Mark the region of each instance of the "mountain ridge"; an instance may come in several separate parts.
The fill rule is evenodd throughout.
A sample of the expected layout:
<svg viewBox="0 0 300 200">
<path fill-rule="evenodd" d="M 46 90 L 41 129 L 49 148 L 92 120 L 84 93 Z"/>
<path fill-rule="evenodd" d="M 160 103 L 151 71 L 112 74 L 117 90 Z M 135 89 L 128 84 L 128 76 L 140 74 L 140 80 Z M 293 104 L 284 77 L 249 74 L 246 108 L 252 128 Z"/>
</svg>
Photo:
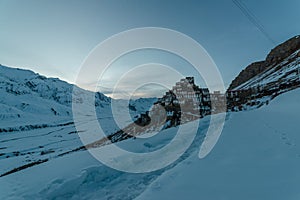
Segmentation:
<svg viewBox="0 0 300 200">
<path fill-rule="evenodd" d="M 300 49 L 300 36 L 298 35 L 297 35 L 280 44 L 271 50 L 269 54 L 267 55 L 265 60 L 261 61 L 257 61 L 249 65 L 238 74 L 233 80 L 230 85 L 228 89 L 228 91 L 234 90 L 239 86 L 248 81 L 259 74 L 264 72 L 279 64 L 281 62 L 295 52 Z M 300 52 L 298 52 L 297 56 L 300 57 Z"/>
</svg>

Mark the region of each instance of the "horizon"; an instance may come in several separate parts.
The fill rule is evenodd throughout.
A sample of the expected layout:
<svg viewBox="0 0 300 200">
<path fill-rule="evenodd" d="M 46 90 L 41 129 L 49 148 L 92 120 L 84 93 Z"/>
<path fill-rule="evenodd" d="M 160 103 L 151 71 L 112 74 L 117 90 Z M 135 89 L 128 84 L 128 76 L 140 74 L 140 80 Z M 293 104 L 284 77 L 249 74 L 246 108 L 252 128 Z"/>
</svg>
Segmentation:
<svg viewBox="0 0 300 200">
<path fill-rule="evenodd" d="M 27 69 L 16 67 L 7 66 L 0 63 L 0 66 L 7 68 L 10 68 L 20 70 L 29 71 L 41 76 L 43 76 L 49 79 L 58 79 L 67 83 L 68 84 L 74 85 L 78 87 L 80 87 L 79 86 L 73 83 L 71 83 L 65 80 L 63 80 L 57 77 L 50 77 L 43 74 L 38 73 L 30 69 Z M 167 91 L 172 90 L 172 88 L 167 88 L 165 89 L 160 90 L 161 94 L 160 96 L 149 96 L 145 95 L 141 96 L 138 95 L 138 96 L 131 95 L 128 99 L 133 100 L 141 99 L 146 98 L 144 99 L 151 98 L 158 98 L 156 99 L 163 97 Z M 100 91 L 101 90 L 93 91 L 88 89 L 82 88 L 80 88 L 92 92 L 100 92 L 104 94 L 106 96 L 113 99 L 118 100 L 124 100 L 124 98 L 114 98 L 112 94 L 112 96 L 107 95 L 107 94 Z M 218 90 L 213 90 L 215 91 L 210 91 L 210 94 L 212 94 L 215 92 L 221 92 Z M 196 85 L 203 89 L 206 89 L 206 87 L 200 87 L 200 85 L 197 85 L 196 81 L 195 83 Z M 177 81 L 173 83 L 173 85 L 174 87 L 176 83 L 180 81 L 180 79 L 177 80 Z M 187 76 L 182 78 L 186 79 L 187 77 L 191 77 L 195 78 L 192 76 Z M 226 93 L 222 93 L 220 94 L 224 94 Z M 128 96 L 127 94 L 126 96 Z"/>
</svg>

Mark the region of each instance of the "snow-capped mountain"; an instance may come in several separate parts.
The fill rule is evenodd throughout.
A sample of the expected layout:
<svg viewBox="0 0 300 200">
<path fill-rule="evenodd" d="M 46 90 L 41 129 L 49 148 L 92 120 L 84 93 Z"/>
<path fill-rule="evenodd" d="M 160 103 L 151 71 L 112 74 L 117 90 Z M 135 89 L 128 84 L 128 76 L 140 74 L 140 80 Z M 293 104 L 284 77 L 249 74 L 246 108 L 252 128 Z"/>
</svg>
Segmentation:
<svg viewBox="0 0 300 200">
<path fill-rule="evenodd" d="M 15 68 L 11 68 L 0 65 L 0 90 L 1 94 L 0 101 L 0 117 L 1 121 L 0 132 L 11 131 L 23 130 L 33 126 L 40 127 L 54 125 L 59 122 L 66 121 L 72 121 L 72 101 L 81 102 L 87 97 L 86 93 L 91 93 L 91 92 L 78 87 L 56 78 L 47 78 L 31 71 Z M 124 108 L 128 107 L 133 116 L 146 111 L 152 105 L 156 98 L 139 98 L 141 99 L 130 100 L 129 105 L 127 101 L 119 100 L 114 100 L 114 104 Z M 102 117 L 109 114 L 112 99 L 99 92 L 95 92 L 95 107 Z"/>
<path fill-rule="evenodd" d="M 1 109 L 0 114 L 1 122 L 0 131 L 15 131 L 22 127 L 25 128 L 29 125 L 38 127 L 41 126 L 53 125 L 59 121 L 68 121 L 72 120 L 72 97 L 74 101 L 81 101 L 87 91 L 79 88 L 64 81 L 62 81 L 56 78 L 47 78 L 32 71 L 7 67 L 0 65 L 0 93 L 1 91 L 0 105 Z M 95 95 L 95 102 L 96 106 L 104 106 L 108 107 L 111 99 L 98 92 Z M 72 96 L 73 87 L 77 88 L 77 95 Z"/>
</svg>

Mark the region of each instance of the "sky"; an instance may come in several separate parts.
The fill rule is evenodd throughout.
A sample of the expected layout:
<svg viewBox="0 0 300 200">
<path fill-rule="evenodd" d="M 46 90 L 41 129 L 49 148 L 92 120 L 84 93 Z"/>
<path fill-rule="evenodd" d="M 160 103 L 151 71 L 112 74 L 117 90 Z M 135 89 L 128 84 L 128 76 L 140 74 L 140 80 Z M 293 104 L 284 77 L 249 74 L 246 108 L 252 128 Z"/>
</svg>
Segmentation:
<svg viewBox="0 0 300 200">
<path fill-rule="evenodd" d="M 299 16 L 300 0 L 279 1 L 263 0 L 240 0 L 260 24 L 270 38 L 266 37 L 258 27 L 254 25 L 232 0 L 132 0 L 113 0 L 109 1 L 93 0 L 29 0 L 25 1 L 19 0 L 0 0 L 0 64 L 7 66 L 28 69 L 32 70 L 48 77 L 56 77 L 74 84 L 82 64 L 92 50 L 101 42 L 113 35 L 133 28 L 150 27 L 163 27 L 181 32 L 192 38 L 204 47 L 216 64 L 222 76 L 226 87 L 230 84 L 231 80 L 246 66 L 255 61 L 263 60 L 272 48 L 290 38 L 300 34 Z M 191 72 L 185 62 L 169 54 L 146 50 L 120 59 L 114 65 L 100 87 L 104 88 L 106 94 L 110 95 L 112 88 L 110 82 L 114 82 L 134 65 L 150 62 L 158 62 L 169 65 L 175 65 L 180 68 L 183 74 L 189 76 Z M 163 91 L 163 86 L 155 87 L 145 87 L 149 92 L 148 96 L 156 96 L 161 94 L 155 92 L 153 88 Z M 97 83 L 91 82 L 87 79 L 86 84 L 81 86 L 91 90 Z M 126 82 L 122 86 L 123 93 L 128 88 L 135 83 Z M 132 76 L 141 79 L 150 74 L 146 72 Z M 138 95 L 147 96 L 141 87 Z M 161 73 L 155 73 L 152 77 L 161 75 Z"/>
</svg>

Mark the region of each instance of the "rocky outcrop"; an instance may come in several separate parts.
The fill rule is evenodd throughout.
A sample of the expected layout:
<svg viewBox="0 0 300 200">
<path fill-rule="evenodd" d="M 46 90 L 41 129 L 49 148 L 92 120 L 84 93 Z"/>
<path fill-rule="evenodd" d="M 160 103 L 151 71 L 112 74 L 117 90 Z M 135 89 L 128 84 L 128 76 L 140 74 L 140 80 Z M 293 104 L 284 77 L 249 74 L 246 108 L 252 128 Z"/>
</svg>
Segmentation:
<svg viewBox="0 0 300 200">
<path fill-rule="evenodd" d="M 246 67 L 245 69 L 240 72 L 238 76 L 234 79 L 230 85 L 229 89 L 227 90 L 232 90 L 243 83 L 260 73 L 264 71 L 267 67 L 267 65 L 265 61 L 261 61 L 259 62 L 255 62 Z"/>
<path fill-rule="evenodd" d="M 283 59 L 287 57 L 293 53 L 297 50 L 300 49 L 300 36 L 296 36 L 279 45 L 273 49 L 271 51 L 268 55 L 266 59 L 266 61 L 268 64 L 269 65 L 276 64 L 283 60 Z"/>
<path fill-rule="evenodd" d="M 267 56 L 265 61 L 256 62 L 251 64 L 248 66 L 242 71 L 239 74 L 232 82 L 229 87 L 228 90 L 234 90 L 235 88 L 249 80 L 255 76 L 274 66 L 284 59 L 291 55 L 293 53 L 297 50 L 300 49 L 300 36 L 296 36 L 279 45 L 273 49 L 271 51 Z M 300 56 L 300 52 L 299 55 L 297 56 Z"/>
</svg>

